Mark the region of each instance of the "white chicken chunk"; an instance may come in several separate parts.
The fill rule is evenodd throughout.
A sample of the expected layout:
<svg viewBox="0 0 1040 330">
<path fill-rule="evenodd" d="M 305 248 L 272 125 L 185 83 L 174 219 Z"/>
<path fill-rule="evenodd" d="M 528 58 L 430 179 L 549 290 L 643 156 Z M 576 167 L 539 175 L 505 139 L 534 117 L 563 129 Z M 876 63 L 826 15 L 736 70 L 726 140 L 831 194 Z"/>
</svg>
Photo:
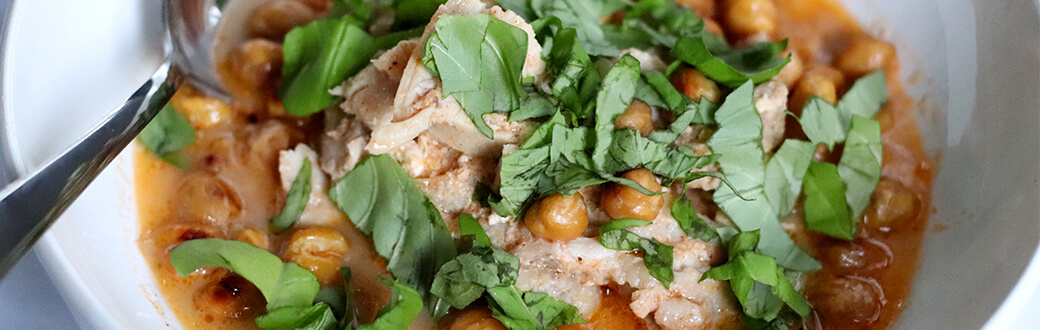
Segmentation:
<svg viewBox="0 0 1040 330">
<path fill-rule="evenodd" d="M 325 225 L 335 223 L 343 219 L 343 214 L 328 196 L 328 181 L 318 165 L 318 155 L 310 147 L 301 143 L 293 149 L 284 150 L 279 153 L 279 164 L 278 168 L 283 189 L 287 192 L 298 175 L 303 165 L 305 159 L 309 159 L 311 163 L 311 189 L 307 204 L 298 223 L 306 225 Z"/>
<path fill-rule="evenodd" d="M 754 98 L 755 106 L 760 114 L 762 119 L 763 127 L 763 148 L 766 153 L 771 153 L 779 144 L 783 139 L 785 123 L 785 114 L 787 110 L 787 101 L 789 92 L 787 88 L 781 81 L 774 79 L 760 85 L 754 89 Z"/>
</svg>

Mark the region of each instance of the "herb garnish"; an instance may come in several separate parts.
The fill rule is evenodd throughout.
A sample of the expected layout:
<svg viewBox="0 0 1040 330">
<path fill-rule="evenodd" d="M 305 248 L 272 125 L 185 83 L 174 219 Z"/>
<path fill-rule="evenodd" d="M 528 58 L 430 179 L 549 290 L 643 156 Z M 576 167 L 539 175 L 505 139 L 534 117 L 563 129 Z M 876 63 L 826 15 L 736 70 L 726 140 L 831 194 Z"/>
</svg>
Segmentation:
<svg viewBox="0 0 1040 330">
<path fill-rule="evenodd" d="M 640 251 L 645 265 L 649 273 L 667 289 L 674 280 L 674 274 L 672 269 L 673 259 L 673 247 L 662 243 L 655 239 L 644 238 L 626 229 L 633 227 L 639 227 L 651 224 L 651 221 L 635 219 L 617 219 L 600 227 L 599 241 L 604 247 L 615 250 L 632 251 Z"/>
<path fill-rule="evenodd" d="M 775 319 L 785 305 L 803 317 L 807 317 L 811 308 L 808 303 L 793 286 L 781 268 L 773 258 L 758 252 L 755 247 L 759 245 L 760 234 L 758 230 L 741 232 L 727 239 L 727 249 L 730 257 L 728 263 L 713 268 L 703 274 L 701 280 L 709 279 L 728 280 L 733 291 L 747 316 L 753 318 L 768 321 Z"/>
<path fill-rule="evenodd" d="M 424 47 L 423 65 L 440 78 L 444 97 L 453 96 L 472 120 L 478 131 L 489 138 L 493 138 L 493 131 L 483 119 L 483 115 L 495 112 L 508 112 L 517 108 L 525 95 L 521 81 L 521 74 L 525 60 L 528 38 L 526 33 L 519 28 L 485 14 L 479 14 L 472 16 L 444 16 L 438 19 L 435 25 L 436 32 L 430 35 Z"/>
<path fill-rule="evenodd" d="M 287 111 L 291 114 L 298 116 L 310 115 L 326 108 L 334 103 L 338 99 L 327 91 L 336 86 L 362 69 L 378 51 L 392 47 L 400 41 L 420 35 L 421 29 L 399 31 L 380 36 L 372 36 L 365 31 L 374 9 L 364 1 L 334 0 L 333 15 L 293 29 L 286 35 L 283 47 L 283 61 L 281 82 L 278 91 L 278 95 Z"/>
<path fill-rule="evenodd" d="M 195 130 L 186 117 L 174 108 L 171 104 L 167 104 L 156 115 L 152 121 L 148 123 L 140 133 L 138 139 L 144 147 L 165 161 L 181 168 L 191 167 L 190 160 L 184 158 L 177 152 L 181 149 L 190 145 L 196 141 L 196 135 Z"/>
<path fill-rule="evenodd" d="M 440 313 L 436 298 L 428 292 L 438 268 L 456 255 L 454 243 L 439 212 L 400 165 L 388 155 L 372 155 L 366 157 L 332 187 L 329 192 L 330 198 L 342 209 L 361 232 L 372 238 L 376 253 L 387 260 L 387 268 L 396 279 L 418 291 L 432 313 Z"/>
<path fill-rule="evenodd" d="M 273 233 L 281 232 L 289 228 L 299 220 L 307 205 L 310 198 L 311 188 L 312 165 L 309 158 L 304 157 L 303 163 L 287 194 L 285 205 L 282 212 L 270 221 L 270 227 Z"/>
</svg>

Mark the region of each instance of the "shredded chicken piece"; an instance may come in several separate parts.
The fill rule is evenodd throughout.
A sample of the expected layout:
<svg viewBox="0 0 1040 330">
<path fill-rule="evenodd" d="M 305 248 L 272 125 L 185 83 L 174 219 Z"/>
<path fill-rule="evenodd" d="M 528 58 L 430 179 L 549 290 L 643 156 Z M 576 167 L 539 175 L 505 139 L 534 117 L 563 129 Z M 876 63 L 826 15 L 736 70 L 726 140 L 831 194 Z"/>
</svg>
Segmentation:
<svg viewBox="0 0 1040 330">
<path fill-rule="evenodd" d="M 763 125 L 763 148 L 766 153 L 771 153 L 783 139 L 785 123 L 784 117 L 787 110 L 787 101 L 789 92 L 787 88 L 781 81 L 774 79 L 760 85 L 754 89 L 754 99 L 755 105 L 761 116 Z"/>
<path fill-rule="evenodd" d="M 343 214 L 328 196 L 328 181 L 318 165 L 318 156 L 310 147 L 301 143 L 293 149 L 284 150 L 279 153 L 279 164 L 278 168 L 283 188 L 287 193 L 303 166 L 304 159 L 309 159 L 312 165 L 311 170 L 311 189 L 307 204 L 298 223 L 308 225 L 328 225 L 344 219 Z"/>
</svg>

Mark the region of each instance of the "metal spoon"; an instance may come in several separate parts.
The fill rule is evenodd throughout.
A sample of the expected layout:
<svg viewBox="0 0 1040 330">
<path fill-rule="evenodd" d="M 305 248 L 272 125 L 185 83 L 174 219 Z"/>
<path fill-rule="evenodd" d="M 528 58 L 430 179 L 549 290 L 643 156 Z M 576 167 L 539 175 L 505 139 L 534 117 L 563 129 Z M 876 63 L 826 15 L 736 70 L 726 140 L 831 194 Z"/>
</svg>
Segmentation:
<svg viewBox="0 0 1040 330">
<path fill-rule="evenodd" d="M 35 242 L 112 160 L 128 145 L 169 100 L 175 90 L 181 83 L 188 82 L 210 93 L 222 93 L 210 57 L 210 52 L 213 34 L 220 17 L 220 11 L 214 0 L 164 0 L 165 23 L 170 35 L 166 47 L 167 59 L 151 78 L 147 81 L 120 107 L 112 112 L 74 145 L 33 173 L 16 181 L 0 191 L 0 279 L 18 262 Z"/>
</svg>

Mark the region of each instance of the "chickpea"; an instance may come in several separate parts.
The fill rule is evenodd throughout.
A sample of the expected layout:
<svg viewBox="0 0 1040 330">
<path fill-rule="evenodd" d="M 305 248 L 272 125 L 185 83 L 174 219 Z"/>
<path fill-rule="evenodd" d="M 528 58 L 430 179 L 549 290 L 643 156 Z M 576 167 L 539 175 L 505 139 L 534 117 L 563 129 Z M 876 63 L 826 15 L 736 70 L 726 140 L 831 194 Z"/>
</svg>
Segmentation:
<svg viewBox="0 0 1040 330">
<path fill-rule="evenodd" d="M 783 67 L 776 77 L 778 79 L 787 87 L 791 89 L 803 74 L 805 70 L 801 57 L 795 52 L 791 52 L 790 55 L 791 59 L 789 63 Z"/>
<path fill-rule="evenodd" d="M 637 190 L 620 184 L 611 184 L 602 194 L 600 205 L 611 219 L 632 218 L 651 221 L 657 218 L 658 214 L 664 203 L 664 197 L 661 195 L 647 196 Z M 643 187 L 654 192 L 662 192 L 662 186 L 657 180 L 654 174 L 645 168 L 637 168 L 624 173 L 622 177 L 634 181 Z"/>
<path fill-rule="evenodd" d="M 852 78 L 857 78 L 874 71 L 883 69 L 887 72 L 896 67 L 896 52 L 895 48 L 892 44 L 879 40 L 871 38 L 863 38 L 849 44 L 835 60 L 835 66 L 843 73 Z"/>
<path fill-rule="evenodd" d="M 236 239 L 240 241 L 245 242 L 260 248 L 265 249 L 270 249 L 270 240 L 268 234 L 263 231 L 252 228 L 245 228 L 238 232 Z"/>
<path fill-rule="evenodd" d="M 236 191 L 222 180 L 213 175 L 199 172 L 188 177 L 182 184 L 178 190 L 180 205 L 180 211 L 182 215 L 192 220 L 204 220 L 220 224 L 226 223 L 240 213 L 242 209 L 242 203 Z"/>
<path fill-rule="evenodd" d="M 261 125 L 260 131 L 250 138 L 249 145 L 250 150 L 249 157 L 253 157 L 253 162 L 264 164 L 276 164 L 279 152 L 289 148 L 295 137 L 293 136 L 294 132 L 289 126 L 279 121 L 269 121 Z"/>
<path fill-rule="evenodd" d="M 293 28 L 307 23 L 319 17 L 320 13 L 304 3 L 296 0 L 276 0 L 266 2 L 254 10 L 247 22 L 247 27 L 250 33 L 255 36 L 275 40 L 280 40 Z"/>
<path fill-rule="evenodd" d="M 699 101 L 701 98 L 705 98 L 709 101 L 716 103 L 720 100 L 721 94 L 719 87 L 716 83 L 695 69 L 689 68 L 679 70 L 672 79 L 672 84 L 681 92 L 695 101 Z"/>
<path fill-rule="evenodd" d="M 803 76 L 798 82 L 789 100 L 788 108 L 799 114 L 801 113 L 801 110 L 812 96 L 818 96 L 832 104 L 837 104 L 837 93 L 835 83 L 827 77 L 819 74 L 810 73 Z"/>
<path fill-rule="evenodd" d="M 864 224 L 867 228 L 876 230 L 887 231 L 892 227 L 905 222 L 911 221 L 916 218 L 918 209 L 920 208 L 920 202 L 916 195 L 897 181 L 882 177 L 872 197 L 872 202 L 865 212 Z"/>
<path fill-rule="evenodd" d="M 587 227 L 589 219 L 583 196 L 579 191 L 566 197 L 558 193 L 543 197 L 532 205 L 525 213 L 524 220 L 527 229 L 535 236 L 551 240 L 569 240 L 579 237 Z"/>
<path fill-rule="evenodd" d="M 156 256 L 158 260 L 166 260 L 171 249 L 182 243 L 190 240 L 208 238 L 225 238 L 223 230 L 219 227 L 207 222 L 187 222 L 185 223 L 171 223 L 151 230 L 143 236 L 141 246 L 154 249 L 151 253 Z M 174 271 L 172 266 L 167 263 L 162 263 L 172 274 Z"/>
<path fill-rule="evenodd" d="M 506 330 L 505 326 L 499 321 L 493 317 L 490 311 L 487 307 L 474 305 L 457 312 L 452 315 L 437 328 L 440 330 Z"/>
<path fill-rule="evenodd" d="M 281 69 L 283 59 L 282 48 L 279 43 L 264 39 L 250 39 L 230 52 L 218 68 L 229 93 L 236 96 L 255 98 L 266 91 L 273 91 L 276 86 Z"/>
<path fill-rule="evenodd" d="M 647 136 L 654 130 L 652 114 L 653 115 L 651 108 L 646 104 L 634 99 L 632 103 L 626 111 L 615 119 L 615 127 L 619 129 L 627 128 L 639 131 L 642 136 Z"/>
<path fill-rule="evenodd" d="M 194 128 L 201 129 L 212 127 L 228 120 L 231 116 L 231 107 L 226 103 L 218 99 L 202 95 L 190 87 L 185 87 L 177 92 L 171 100 L 172 106 L 185 115 Z"/>
<path fill-rule="evenodd" d="M 283 257 L 289 261 L 294 262 L 308 269 L 315 274 L 322 285 L 336 284 L 342 280 L 340 273 L 341 259 L 349 252 L 350 246 L 344 235 L 334 229 L 321 227 L 301 229 L 292 234 Z"/>
<path fill-rule="evenodd" d="M 704 29 L 708 32 L 717 35 L 724 35 L 725 33 L 720 24 L 716 21 L 712 19 L 708 18 L 704 18 Z"/>
<path fill-rule="evenodd" d="M 740 36 L 745 37 L 756 34 L 771 34 L 775 29 L 777 25 L 777 9 L 772 0 L 729 0 L 723 14 L 723 20 L 728 30 Z"/>
<path fill-rule="evenodd" d="M 329 9 L 331 5 L 331 0 L 296 0 L 305 4 L 314 10 L 319 13 L 323 13 Z"/>
<path fill-rule="evenodd" d="M 877 319 L 880 313 L 882 294 L 876 281 L 870 278 L 852 277 L 828 275 L 817 275 L 824 278 L 813 282 L 807 289 L 807 298 L 823 319 L 829 319 L 844 318 L 846 322 L 853 323 L 871 322 Z"/>
<path fill-rule="evenodd" d="M 197 289 L 193 302 L 198 310 L 215 314 L 224 318 L 237 319 L 241 318 L 251 319 L 262 313 L 264 306 L 264 298 L 261 292 L 254 285 L 244 278 L 227 270 L 220 269 L 211 273 L 199 274 L 207 277 L 207 282 Z"/>
<path fill-rule="evenodd" d="M 870 239 L 857 239 L 856 241 L 845 244 L 837 244 L 829 247 L 824 250 L 823 257 L 828 265 L 833 265 L 835 270 L 845 275 L 851 275 L 855 274 L 866 273 L 870 271 L 887 267 L 893 258 L 890 250 L 884 243 Z"/>
</svg>

